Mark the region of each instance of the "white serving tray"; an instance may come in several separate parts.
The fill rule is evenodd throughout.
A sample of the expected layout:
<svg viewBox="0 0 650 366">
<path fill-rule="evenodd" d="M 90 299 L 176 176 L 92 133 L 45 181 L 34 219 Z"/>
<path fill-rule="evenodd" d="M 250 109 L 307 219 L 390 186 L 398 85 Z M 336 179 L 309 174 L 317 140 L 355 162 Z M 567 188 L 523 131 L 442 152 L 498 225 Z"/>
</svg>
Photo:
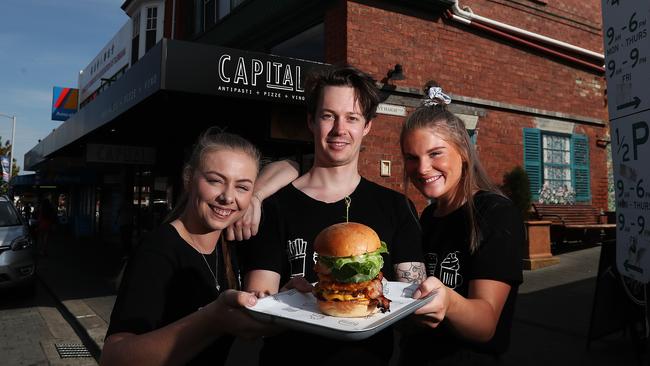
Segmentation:
<svg viewBox="0 0 650 366">
<path fill-rule="evenodd" d="M 416 300 L 411 297 L 413 293 L 417 288 L 416 284 L 386 281 L 384 285 L 384 296 L 391 300 L 389 313 L 378 313 L 362 318 L 343 318 L 324 315 L 319 310 L 315 298 L 312 293 L 302 293 L 294 289 L 276 294 L 259 300 L 255 306 L 246 308 L 254 318 L 267 322 L 271 322 L 292 329 L 343 340 L 359 340 L 367 338 L 417 310 L 431 300 L 436 295 L 435 291 L 424 298 Z"/>
</svg>

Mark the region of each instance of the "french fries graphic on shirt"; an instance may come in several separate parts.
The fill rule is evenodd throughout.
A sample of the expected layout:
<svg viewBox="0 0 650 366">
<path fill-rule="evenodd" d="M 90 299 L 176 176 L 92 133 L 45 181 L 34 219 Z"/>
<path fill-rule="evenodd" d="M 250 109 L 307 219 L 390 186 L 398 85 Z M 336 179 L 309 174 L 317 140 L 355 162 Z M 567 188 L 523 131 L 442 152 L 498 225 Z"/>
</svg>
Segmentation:
<svg viewBox="0 0 650 366">
<path fill-rule="evenodd" d="M 301 238 L 298 238 L 294 240 L 288 240 L 287 251 L 288 258 L 290 264 L 291 278 L 296 277 L 304 277 L 305 273 L 305 262 L 307 246 L 307 242 Z"/>
</svg>

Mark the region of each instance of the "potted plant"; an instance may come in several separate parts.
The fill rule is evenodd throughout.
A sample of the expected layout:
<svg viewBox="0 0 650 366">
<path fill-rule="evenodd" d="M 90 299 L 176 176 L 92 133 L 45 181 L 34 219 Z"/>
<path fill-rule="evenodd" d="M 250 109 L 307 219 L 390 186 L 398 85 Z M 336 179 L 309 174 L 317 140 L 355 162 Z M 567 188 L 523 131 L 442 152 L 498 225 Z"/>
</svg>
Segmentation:
<svg viewBox="0 0 650 366">
<path fill-rule="evenodd" d="M 551 252 L 550 229 L 551 221 L 539 220 L 535 219 L 531 213 L 531 207 L 532 199 L 530 191 L 530 185 L 528 176 L 525 170 L 521 166 L 517 166 L 504 175 L 502 190 L 514 203 L 516 207 L 520 210 L 525 225 L 527 242 L 524 251 L 523 263 L 524 269 L 532 270 L 548 266 L 559 263 L 559 258 L 553 256 Z"/>
</svg>

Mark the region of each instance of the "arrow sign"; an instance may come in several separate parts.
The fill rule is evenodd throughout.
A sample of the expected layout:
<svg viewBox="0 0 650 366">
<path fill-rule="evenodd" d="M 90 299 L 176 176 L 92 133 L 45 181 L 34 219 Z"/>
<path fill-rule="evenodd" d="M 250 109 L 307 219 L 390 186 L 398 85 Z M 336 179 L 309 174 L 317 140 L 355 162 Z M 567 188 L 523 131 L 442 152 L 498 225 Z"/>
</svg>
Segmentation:
<svg viewBox="0 0 650 366">
<path fill-rule="evenodd" d="M 625 108 L 631 107 L 633 106 L 635 110 L 639 105 L 641 101 L 641 99 L 636 96 L 632 99 L 634 100 L 617 106 L 617 110 L 621 110 Z"/>
<path fill-rule="evenodd" d="M 642 274 L 643 273 L 643 269 L 637 266 L 635 266 L 631 264 L 626 260 L 623 265 L 628 272 L 631 270 L 635 271 Z"/>
</svg>

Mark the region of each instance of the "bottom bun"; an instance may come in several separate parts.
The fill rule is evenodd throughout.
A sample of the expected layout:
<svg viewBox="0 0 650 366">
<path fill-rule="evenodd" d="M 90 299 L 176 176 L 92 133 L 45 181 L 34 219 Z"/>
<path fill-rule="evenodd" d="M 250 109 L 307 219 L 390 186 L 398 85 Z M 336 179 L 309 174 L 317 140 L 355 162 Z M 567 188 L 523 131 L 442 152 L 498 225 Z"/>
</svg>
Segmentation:
<svg viewBox="0 0 650 366">
<path fill-rule="evenodd" d="M 327 315 L 338 317 L 345 317 L 349 318 L 358 317 L 365 317 L 378 311 L 376 301 L 328 301 L 318 300 L 318 306 L 321 312 Z"/>
</svg>

